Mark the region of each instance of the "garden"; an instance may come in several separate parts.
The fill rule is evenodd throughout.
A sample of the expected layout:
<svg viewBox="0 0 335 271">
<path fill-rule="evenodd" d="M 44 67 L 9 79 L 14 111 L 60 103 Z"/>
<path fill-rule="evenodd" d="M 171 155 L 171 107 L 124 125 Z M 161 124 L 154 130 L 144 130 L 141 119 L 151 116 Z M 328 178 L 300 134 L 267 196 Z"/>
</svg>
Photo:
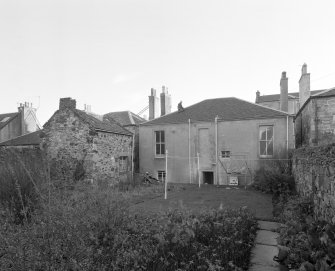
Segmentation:
<svg viewBox="0 0 335 271">
<path fill-rule="evenodd" d="M 0 186 L 0 270 L 248 270 L 249 257 L 257 229 L 256 220 L 252 213 L 246 207 L 233 209 L 219 208 L 210 208 L 195 212 L 185 207 L 170 209 L 163 212 L 144 215 L 140 212 L 131 212 L 130 207 L 138 202 L 164 195 L 162 183 L 155 184 L 123 185 L 116 186 L 87 184 L 80 182 L 73 182 L 66 187 L 53 184 L 50 180 L 47 166 L 40 163 L 36 157 L 18 158 L 15 154 L 12 159 L 1 157 Z M 170 191 L 183 188 L 170 186 Z"/>
</svg>

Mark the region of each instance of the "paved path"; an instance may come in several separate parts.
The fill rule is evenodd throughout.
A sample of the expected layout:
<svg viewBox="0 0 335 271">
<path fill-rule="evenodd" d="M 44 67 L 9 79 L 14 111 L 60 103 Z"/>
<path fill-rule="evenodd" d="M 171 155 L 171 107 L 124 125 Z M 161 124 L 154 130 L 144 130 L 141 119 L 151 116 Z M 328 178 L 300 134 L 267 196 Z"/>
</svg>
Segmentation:
<svg viewBox="0 0 335 271">
<path fill-rule="evenodd" d="M 273 257 L 278 255 L 277 239 L 278 235 L 276 231 L 279 227 L 278 223 L 266 221 L 258 221 L 258 227 L 259 229 L 256 236 L 255 245 L 252 250 L 251 255 L 250 266 L 249 271 L 284 271 L 288 270 L 286 267 L 273 260 Z"/>
<path fill-rule="evenodd" d="M 215 208 L 223 207 L 224 208 L 239 208 L 245 206 L 254 213 L 258 219 L 267 220 L 273 220 L 272 211 L 272 200 L 270 195 L 252 190 L 246 190 L 242 188 L 223 187 L 221 186 L 217 187 L 212 185 L 205 185 L 200 188 L 193 185 L 188 185 L 181 191 L 169 193 L 168 191 L 168 197 L 165 201 L 163 197 L 147 200 L 131 206 L 131 210 L 143 214 L 148 213 L 166 211 L 170 208 L 177 208 L 184 206 L 195 211 L 210 207 Z"/>
</svg>

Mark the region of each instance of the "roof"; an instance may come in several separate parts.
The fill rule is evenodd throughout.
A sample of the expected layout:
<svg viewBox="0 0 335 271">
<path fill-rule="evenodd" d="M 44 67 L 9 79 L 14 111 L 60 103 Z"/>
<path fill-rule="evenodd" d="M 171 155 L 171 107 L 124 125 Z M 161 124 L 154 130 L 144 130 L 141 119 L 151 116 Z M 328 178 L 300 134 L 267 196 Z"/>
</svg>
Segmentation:
<svg viewBox="0 0 335 271">
<path fill-rule="evenodd" d="M 174 112 L 156 119 L 146 122 L 140 125 L 176 124 L 179 123 L 187 123 L 189 119 L 192 121 L 213 121 L 217 115 L 220 119 L 229 121 L 236 120 L 264 119 L 269 118 L 278 118 L 290 116 L 288 113 L 245 101 L 237 98 L 232 97 L 230 98 L 226 98 L 208 99 L 185 108 L 180 112 Z"/>
<path fill-rule="evenodd" d="M 318 93 L 315 95 L 312 96 L 315 98 L 319 97 L 323 97 L 334 96 L 335 94 L 335 87 L 332 88 L 328 89 L 327 89 Z"/>
<path fill-rule="evenodd" d="M 72 111 L 75 115 L 83 121 L 91 126 L 96 130 L 112 133 L 118 134 L 127 135 L 131 136 L 133 134 L 131 132 L 121 126 L 121 125 L 114 121 L 114 122 L 103 121 L 91 115 L 90 115 L 83 111 L 78 109 L 66 108 Z M 57 110 L 51 118 L 45 123 L 43 127 L 44 127 L 48 126 L 50 122 L 53 117 L 60 110 Z"/>
<path fill-rule="evenodd" d="M 111 118 L 123 126 L 136 125 L 138 125 L 146 121 L 146 120 L 139 116 L 135 114 L 130 111 L 120 111 L 118 112 L 112 112 L 108 113 L 103 116 L 104 120 L 108 120 Z"/>
<path fill-rule="evenodd" d="M 16 117 L 19 113 L 17 111 L 16 113 L 12 113 L 0 114 L 0 130 L 5 126 L 6 126 L 8 122 L 9 122 Z"/>
<path fill-rule="evenodd" d="M 37 131 L 20 136 L 0 143 L 0 146 L 22 146 L 35 145 L 39 145 L 41 141 L 40 135 L 42 131 L 43 130 L 39 130 Z"/>
<path fill-rule="evenodd" d="M 258 101 L 258 103 L 268 102 L 279 101 L 280 99 L 280 94 L 272 94 L 270 95 L 263 95 L 259 96 Z M 291 99 L 298 99 L 299 97 L 299 92 L 290 92 L 292 93 L 288 93 L 288 98 Z M 320 92 L 325 91 L 323 90 L 313 90 L 312 92 L 311 90 L 311 95 L 314 95 Z"/>
</svg>

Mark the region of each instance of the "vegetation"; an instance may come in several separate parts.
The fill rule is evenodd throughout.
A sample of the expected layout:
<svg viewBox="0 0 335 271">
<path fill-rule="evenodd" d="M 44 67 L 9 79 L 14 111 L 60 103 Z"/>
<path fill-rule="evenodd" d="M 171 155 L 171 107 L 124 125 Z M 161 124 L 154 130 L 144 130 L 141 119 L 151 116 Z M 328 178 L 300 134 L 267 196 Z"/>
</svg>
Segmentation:
<svg viewBox="0 0 335 271">
<path fill-rule="evenodd" d="M 48 173 L 39 159 L 30 158 L 30 162 L 24 163 L 7 160 L 6 170 L 0 172 L 1 185 L 0 220 L 0 270 L 247 270 L 250 252 L 256 232 L 256 220 L 246 209 L 232 210 L 208 210 L 195 214 L 185 209 L 171 210 L 162 214 L 143 216 L 131 211 L 129 206 L 146 198 L 163 195 L 163 184 L 147 185 L 96 186 L 79 182 L 71 186 L 71 189 L 52 186 L 46 174 L 33 175 L 32 171 Z M 170 189 L 181 189 L 177 186 Z"/>
<path fill-rule="evenodd" d="M 289 199 L 281 216 L 281 220 L 285 223 L 285 227 L 281 228 L 279 243 L 287 248 L 288 253 L 280 260 L 290 268 L 301 268 L 298 270 L 313 270 L 320 271 L 335 270 L 335 225 L 324 221 L 316 221 L 313 217 L 313 203 L 310 199 L 294 196 Z"/>
</svg>

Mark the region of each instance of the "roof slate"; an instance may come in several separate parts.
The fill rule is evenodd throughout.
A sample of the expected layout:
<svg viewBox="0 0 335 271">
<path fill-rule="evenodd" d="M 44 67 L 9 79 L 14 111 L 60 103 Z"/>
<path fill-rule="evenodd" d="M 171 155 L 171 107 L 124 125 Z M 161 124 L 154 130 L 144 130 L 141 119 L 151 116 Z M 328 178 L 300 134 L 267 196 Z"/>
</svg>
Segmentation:
<svg viewBox="0 0 335 271">
<path fill-rule="evenodd" d="M 16 113 L 12 113 L 0 114 L 0 131 L 4 126 L 6 126 L 8 122 L 9 122 L 16 117 L 19 113 L 17 111 Z M 3 122 L 1 122 L 3 120 L 8 117 L 9 119 Z"/>
<path fill-rule="evenodd" d="M 111 118 L 123 126 L 134 125 L 138 125 L 146 121 L 146 120 L 135 114 L 129 111 L 121 111 L 117 112 L 112 112 L 108 113 L 103 116 L 104 120 L 108 120 Z"/>
<path fill-rule="evenodd" d="M 124 128 L 116 122 L 104 121 L 102 121 L 92 116 L 87 114 L 83 111 L 77 109 L 73 109 L 74 112 L 84 121 L 90 125 L 92 125 L 95 129 L 104 131 L 109 132 L 126 135 L 132 135 L 132 133 L 126 129 Z"/>
<path fill-rule="evenodd" d="M 335 87 L 333 88 L 331 88 L 318 93 L 315 95 L 314 96 L 315 98 L 319 97 L 323 97 L 334 96 L 335 94 Z"/>
<path fill-rule="evenodd" d="M 189 119 L 192 121 L 213 121 L 217 115 L 220 119 L 229 121 L 234 120 L 242 120 L 257 119 L 286 117 L 286 116 L 290 115 L 284 112 L 242 100 L 237 98 L 232 97 L 230 98 L 226 98 L 208 99 L 185 108 L 180 112 L 177 111 L 153 120 L 146 122 L 140 125 L 149 125 L 170 124 L 187 123 Z"/>
<path fill-rule="evenodd" d="M 268 102 L 279 101 L 280 99 L 280 94 L 272 94 L 268 95 L 261 95 L 258 100 L 258 103 Z M 299 97 L 299 92 L 290 92 L 292 93 L 288 93 L 289 99 L 298 99 Z M 314 95 L 325 90 L 313 90 L 312 92 L 311 90 L 311 95 Z"/>
<path fill-rule="evenodd" d="M 6 141 L 0 143 L 0 146 L 22 146 L 35 145 L 39 145 L 41 141 L 40 135 L 42 131 L 43 130 L 39 130 L 37 131 L 20 136 Z"/>
</svg>

